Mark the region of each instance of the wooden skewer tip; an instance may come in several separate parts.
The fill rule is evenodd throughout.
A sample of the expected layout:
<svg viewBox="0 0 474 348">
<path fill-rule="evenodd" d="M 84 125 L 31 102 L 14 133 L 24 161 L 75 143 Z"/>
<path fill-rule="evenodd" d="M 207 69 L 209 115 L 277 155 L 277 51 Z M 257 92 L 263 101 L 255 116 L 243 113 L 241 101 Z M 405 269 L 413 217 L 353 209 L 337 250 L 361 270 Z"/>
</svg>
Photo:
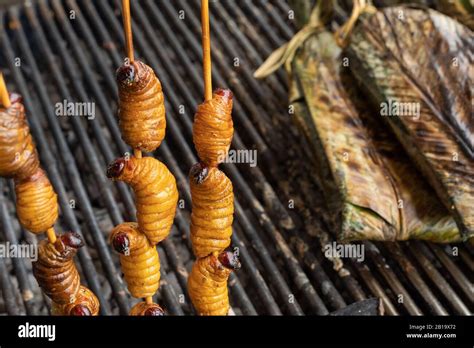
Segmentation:
<svg viewBox="0 0 474 348">
<path fill-rule="evenodd" d="M 50 243 L 53 244 L 56 242 L 57 238 L 54 228 L 55 227 L 50 227 L 46 232 L 47 237 Z"/>
<path fill-rule="evenodd" d="M 133 63 L 134 61 L 133 36 L 132 31 L 131 17 L 130 4 L 130 0 L 122 0 L 122 4 L 123 22 L 125 38 L 126 46 L 126 53 L 129 60 L 129 63 Z"/>
<path fill-rule="evenodd" d="M 0 73 L 0 93 L 1 101 L 2 105 L 6 108 L 8 108 L 11 106 L 11 102 L 9 96 L 9 95 L 5 81 L 2 73 Z"/>
<path fill-rule="evenodd" d="M 208 101 L 212 99 L 212 69 L 211 50 L 210 29 L 209 0 L 202 0 L 201 5 L 202 36 L 203 56 L 203 70 L 205 90 L 205 100 Z"/>
<path fill-rule="evenodd" d="M 143 155 L 141 150 L 137 149 L 135 149 L 134 152 L 134 157 L 140 159 L 138 158 L 142 158 Z"/>
</svg>

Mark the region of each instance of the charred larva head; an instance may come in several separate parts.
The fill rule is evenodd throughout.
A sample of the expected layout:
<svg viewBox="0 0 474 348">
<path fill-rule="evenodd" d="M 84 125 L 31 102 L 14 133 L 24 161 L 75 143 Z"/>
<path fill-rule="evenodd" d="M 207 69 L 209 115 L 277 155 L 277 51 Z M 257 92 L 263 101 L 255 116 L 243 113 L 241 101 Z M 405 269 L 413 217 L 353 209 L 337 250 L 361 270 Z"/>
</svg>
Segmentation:
<svg viewBox="0 0 474 348">
<path fill-rule="evenodd" d="M 145 316 L 164 316 L 165 314 L 163 310 L 159 305 L 155 304 L 154 305 L 146 309 L 143 314 Z"/>
<path fill-rule="evenodd" d="M 122 174 L 124 169 L 126 165 L 126 161 L 128 161 L 124 158 L 120 158 L 118 159 L 117 159 L 111 163 L 109 165 L 107 169 L 107 174 L 106 174 L 109 179 L 117 179 Z"/>
<path fill-rule="evenodd" d="M 82 304 L 79 304 L 70 309 L 72 310 L 70 310 L 69 314 L 72 316 L 92 316 L 92 314 L 89 308 L 86 306 Z"/>
<path fill-rule="evenodd" d="M 218 255 L 218 259 L 221 264 L 225 267 L 232 270 L 237 270 L 241 268 L 241 264 L 238 256 L 237 253 L 228 250 L 222 252 Z"/>
<path fill-rule="evenodd" d="M 54 244 L 54 248 L 59 252 L 60 256 L 66 260 L 70 259 L 76 254 L 77 250 L 83 246 L 84 244 L 82 237 L 78 233 L 72 232 L 68 232 L 59 236 Z"/>
<path fill-rule="evenodd" d="M 202 163 L 198 163 L 194 165 L 193 165 L 190 171 L 190 175 L 197 184 L 202 184 L 205 180 L 207 177 L 209 173 L 209 168 Z"/>
<path fill-rule="evenodd" d="M 134 83 L 137 75 L 135 66 L 132 64 L 125 64 L 118 69 L 116 73 L 116 77 L 117 83 L 125 87 L 131 87 Z"/>
<path fill-rule="evenodd" d="M 140 61 L 135 61 L 131 63 L 122 65 L 117 71 L 116 74 L 116 80 L 120 87 L 127 89 L 139 90 L 147 85 L 153 72 L 152 69 L 142 62 Z"/>
<path fill-rule="evenodd" d="M 60 236 L 60 239 L 64 245 L 74 249 L 78 249 L 84 246 L 84 242 L 82 238 L 78 233 L 74 232 L 67 232 Z"/>
<path fill-rule="evenodd" d="M 217 88 L 219 89 L 214 90 L 213 94 L 216 95 L 217 95 L 227 100 L 232 100 L 233 98 L 233 94 L 231 90 L 229 89 Z"/>
<path fill-rule="evenodd" d="M 122 254 L 125 255 L 129 255 L 130 253 L 130 240 L 127 234 L 122 232 L 115 234 L 112 239 L 112 244 L 114 248 L 117 252 Z"/>
</svg>

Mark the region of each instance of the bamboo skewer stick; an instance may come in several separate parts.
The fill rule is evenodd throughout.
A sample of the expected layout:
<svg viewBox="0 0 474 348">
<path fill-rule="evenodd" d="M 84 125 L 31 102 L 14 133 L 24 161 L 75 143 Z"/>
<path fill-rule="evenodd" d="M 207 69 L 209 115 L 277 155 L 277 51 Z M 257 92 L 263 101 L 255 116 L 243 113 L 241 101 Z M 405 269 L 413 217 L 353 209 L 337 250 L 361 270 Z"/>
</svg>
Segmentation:
<svg viewBox="0 0 474 348">
<path fill-rule="evenodd" d="M 130 4 L 130 0 L 122 0 L 123 14 L 123 23 L 125 36 L 126 46 L 126 52 L 130 65 L 134 62 L 133 36 L 132 31 L 131 17 Z M 133 152 L 135 158 L 142 158 L 143 154 L 140 149 L 134 149 Z M 144 298 L 144 301 L 149 305 L 154 304 L 152 295 Z"/>
<path fill-rule="evenodd" d="M 138 149 L 134 149 L 134 156 L 137 158 L 142 158 L 142 151 Z"/>
<path fill-rule="evenodd" d="M 133 37 L 131 19 L 130 0 L 122 0 L 122 10 L 123 22 L 124 32 L 126 44 L 126 54 L 131 65 L 134 61 Z M 142 158 L 142 151 L 138 149 L 134 149 L 134 156 L 137 158 Z"/>
<path fill-rule="evenodd" d="M 130 0 L 122 0 L 123 23 L 126 45 L 126 50 L 127 56 L 129 59 L 129 63 L 133 63 L 134 61 L 134 57 L 133 40 L 131 23 Z"/>
<path fill-rule="evenodd" d="M 1 101 L 2 105 L 6 108 L 8 108 L 11 106 L 11 102 L 9 96 L 9 95 L 5 81 L 2 73 L 0 71 L 0 93 Z"/>
<path fill-rule="evenodd" d="M 201 6 L 202 32 L 203 61 L 203 71 L 205 91 L 205 100 L 208 101 L 212 99 L 212 71 L 211 50 L 210 29 L 209 6 L 209 0 L 202 0 Z"/>
<path fill-rule="evenodd" d="M 54 228 L 55 227 L 50 227 L 46 232 L 47 237 L 49 242 L 52 244 L 54 244 L 56 242 L 57 238 Z"/>
</svg>

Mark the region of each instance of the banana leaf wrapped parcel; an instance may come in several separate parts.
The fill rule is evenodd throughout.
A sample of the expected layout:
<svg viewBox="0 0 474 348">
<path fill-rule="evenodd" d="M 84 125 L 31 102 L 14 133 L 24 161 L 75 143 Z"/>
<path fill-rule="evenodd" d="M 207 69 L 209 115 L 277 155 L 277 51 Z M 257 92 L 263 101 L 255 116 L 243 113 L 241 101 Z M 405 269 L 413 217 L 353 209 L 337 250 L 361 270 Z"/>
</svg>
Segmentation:
<svg viewBox="0 0 474 348">
<path fill-rule="evenodd" d="M 323 190 L 340 241 L 367 240 L 393 241 L 397 240 L 420 239 L 443 243 L 460 241 L 462 237 L 456 224 L 449 212 L 440 202 L 433 189 L 425 182 L 387 126 L 381 121 L 380 112 L 370 108 L 365 99 L 359 92 L 332 33 L 313 23 L 311 27 L 303 28 L 296 40 L 276 52 L 281 57 L 274 56 L 255 74 L 261 77 L 273 71 L 283 60 L 290 76 L 290 103 L 295 111 L 293 117 L 310 145 L 314 163 L 314 176 Z"/>
<path fill-rule="evenodd" d="M 389 112 L 384 119 L 419 169 L 427 179 L 445 206 L 455 218 L 464 241 L 474 236 L 474 33 L 453 19 L 433 10 L 406 6 L 386 8 L 373 14 L 363 14 L 351 35 L 346 52 L 352 72 L 360 82 L 366 95 L 379 107 L 389 106 Z"/>
</svg>

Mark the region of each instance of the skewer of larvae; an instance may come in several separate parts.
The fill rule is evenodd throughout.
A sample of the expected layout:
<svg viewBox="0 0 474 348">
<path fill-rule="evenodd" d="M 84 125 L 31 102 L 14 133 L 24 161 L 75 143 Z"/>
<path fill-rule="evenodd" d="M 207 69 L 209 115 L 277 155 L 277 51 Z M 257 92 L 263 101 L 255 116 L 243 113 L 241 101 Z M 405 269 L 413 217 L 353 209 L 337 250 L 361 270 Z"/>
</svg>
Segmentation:
<svg viewBox="0 0 474 348">
<path fill-rule="evenodd" d="M 166 120 L 164 100 L 161 84 L 152 69 L 141 61 L 135 61 L 118 68 L 116 76 L 119 93 L 119 123 L 124 141 L 132 147 L 139 156 L 128 158 L 120 158 L 111 163 L 107 170 L 107 176 L 111 179 L 124 182 L 130 185 L 134 191 L 138 223 L 124 223 L 115 227 L 111 234 L 111 243 L 121 255 L 120 260 L 127 285 L 133 297 L 146 298 L 131 309 L 130 314 L 134 316 L 148 315 L 155 316 L 165 314 L 160 306 L 152 302 L 151 298 L 159 288 L 160 270 L 159 256 L 155 246 L 169 235 L 176 211 L 178 199 L 178 192 L 175 178 L 164 164 L 152 157 L 142 157 L 140 152 L 152 152 L 159 147 L 164 138 L 166 129 Z"/>
<path fill-rule="evenodd" d="M 24 107 L 21 96 L 12 93 L 11 98 L 11 105 L 8 109 L 0 108 L 0 176 L 14 179 L 15 186 L 17 215 L 21 226 L 33 233 L 40 234 L 53 229 L 59 214 L 59 208 L 56 194 L 45 172 L 40 166 L 37 150 L 29 130 Z M 82 307 L 74 306 L 78 293 L 80 280 L 72 260 L 73 253 L 71 250 L 77 247 L 77 238 L 67 234 L 56 239 L 54 244 L 44 239 L 39 246 L 39 259 L 43 262 L 33 264 L 42 269 L 40 264 L 53 265 L 51 272 L 45 269 L 37 272 L 37 280 L 46 293 L 53 301 L 52 313 L 60 313 L 64 315 L 97 315 L 99 306 L 97 299 L 91 291 L 84 287 L 85 291 L 88 295 L 82 302 Z M 68 305 L 68 307 L 61 310 L 57 308 Z M 72 280 L 69 285 L 68 280 Z"/>
<path fill-rule="evenodd" d="M 228 295 L 227 282 L 230 273 L 240 267 L 237 257 L 229 251 L 224 251 L 231 245 L 232 228 L 234 209 L 234 199 L 232 183 L 226 175 L 216 167 L 226 159 L 234 133 L 232 117 L 233 97 L 232 91 L 225 89 L 217 89 L 213 94 L 212 99 L 198 106 L 194 121 L 193 134 L 193 140 L 201 162 L 193 166 L 190 172 L 190 186 L 192 198 L 191 237 L 194 255 L 198 258 L 192 269 L 188 282 L 188 290 L 193 304 L 199 315 L 227 315 L 230 308 Z"/>
</svg>

